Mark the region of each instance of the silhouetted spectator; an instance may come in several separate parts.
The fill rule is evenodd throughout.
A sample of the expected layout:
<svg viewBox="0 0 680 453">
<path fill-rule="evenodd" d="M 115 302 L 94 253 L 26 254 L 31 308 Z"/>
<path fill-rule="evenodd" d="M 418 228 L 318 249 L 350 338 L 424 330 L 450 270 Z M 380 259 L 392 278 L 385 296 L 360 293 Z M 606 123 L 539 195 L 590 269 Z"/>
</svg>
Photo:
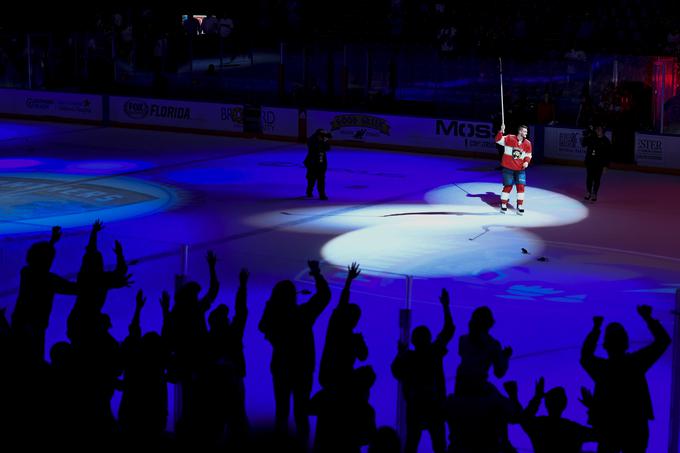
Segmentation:
<svg viewBox="0 0 680 453">
<path fill-rule="evenodd" d="M 449 401 L 449 420 L 458 420 L 469 428 L 456 428 L 458 435 L 474 443 L 475 433 L 480 436 L 495 433 L 490 445 L 499 445 L 506 451 L 514 451 L 507 438 L 507 425 L 514 413 L 514 405 L 509 402 L 488 379 L 489 370 L 493 367 L 494 375 L 499 379 L 506 375 L 512 350 L 510 347 L 502 348 L 500 343 L 488 333 L 495 322 L 491 310 L 485 305 L 474 310 L 468 324 L 469 333 L 459 338 L 459 353 L 461 360 L 456 373 L 454 399 Z M 478 432 L 470 425 L 474 419 L 480 420 L 481 425 Z M 472 411 L 476 417 L 466 418 L 467 411 Z M 451 432 L 451 440 L 457 434 Z"/>
<path fill-rule="evenodd" d="M 520 419 L 520 423 L 525 432 L 529 435 L 535 453 L 581 453 L 583 443 L 596 441 L 593 429 L 561 417 L 567 405 L 567 396 L 563 387 L 556 387 L 544 393 L 544 380 L 541 376 L 536 385 L 534 396 L 524 410 Z M 542 399 L 544 401 L 549 416 L 536 416 Z"/>
<path fill-rule="evenodd" d="M 649 345 L 634 352 L 628 352 L 629 344 L 628 334 L 620 323 L 611 323 L 606 326 L 603 346 L 608 355 L 607 359 L 595 356 L 595 351 L 601 332 L 603 319 L 600 315 L 593 318 L 593 328 L 586 338 L 581 351 L 581 365 L 594 381 L 595 385 L 592 404 L 590 408 L 590 423 L 596 431 L 599 439 L 598 453 L 637 452 L 645 452 L 648 444 L 649 432 L 648 421 L 654 419 L 650 394 L 645 374 L 662 355 L 672 341 L 660 322 L 651 316 L 652 308 L 647 305 L 640 305 L 636 308 L 655 340 Z"/>
<path fill-rule="evenodd" d="M 449 395 L 446 407 L 446 416 L 449 429 L 450 443 L 448 453 L 517 453 L 508 440 L 507 427 L 508 423 L 516 423 L 521 413 L 522 409 L 517 397 L 517 384 L 513 381 L 508 381 L 503 384 L 508 396 L 508 398 L 497 391 L 479 395 L 463 394 L 457 394 Z"/>
<path fill-rule="evenodd" d="M 73 347 L 67 342 L 61 341 L 54 344 L 50 350 L 50 365 L 48 374 L 47 391 L 48 395 L 46 417 L 49 421 L 47 424 L 49 436 L 53 447 L 68 447 L 72 438 L 79 432 L 76 424 L 74 403 L 77 389 L 77 380 Z"/>
<path fill-rule="evenodd" d="M 319 453 L 337 452 L 350 453 L 359 453 L 362 446 L 367 445 L 376 432 L 375 417 L 375 411 L 369 403 L 370 389 L 373 385 L 376 377 L 371 366 L 363 366 L 352 371 L 349 378 L 335 387 L 323 389 L 312 398 L 310 404 L 310 413 L 317 415 L 316 433 L 314 443 L 314 452 Z"/>
<path fill-rule="evenodd" d="M 398 354 L 391 366 L 393 375 L 401 383 L 406 405 L 406 453 L 416 452 L 423 430 L 429 430 L 434 452 L 442 452 L 446 451 L 446 441 L 444 408 L 446 400 L 446 390 L 443 363 L 444 356 L 448 353 L 447 346 L 453 337 L 455 329 L 451 315 L 449 293 L 443 288 L 440 299 L 444 315 L 444 326 L 433 342 L 430 330 L 425 326 L 418 326 L 412 331 L 411 341 L 415 350 L 409 350 L 407 345 L 400 342 Z"/>
<path fill-rule="evenodd" d="M 368 448 L 368 453 L 401 453 L 401 443 L 397 432 L 391 427 L 385 426 L 378 428 Z"/>
<path fill-rule="evenodd" d="M 368 356 L 368 349 L 361 333 L 355 333 L 354 330 L 361 316 L 361 309 L 358 305 L 349 303 L 351 282 L 360 275 L 359 264 L 353 263 L 348 268 L 348 273 L 338 305 L 333 312 L 329 321 L 324 348 L 320 363 L 319 376 L 319 382 L 324 387 L 331 387 L 347 381 L 352 374 L 356 360 L 365 361 Z"/>
<path fill-rule="evenodd" d="M 64 294 L 75 295 L 78 291 L 77 284 L 50 272 L 51 267 L 56 254 L 54 246 L 60 239 L 62 234 L 60 226 L 54 226 L 52 230 L 52 235 L 49 242 L 43 241 L 32 244 L 27 253 L 26 260 L 27 265 L 22 268 L 19 291 L 16 304 L 12 316 L 12 329 L 17 341 L 17 345 L 21 350 L 22 359 L 31 362 L 40 362 L 44 361 L 45 332 L 48 326 L 55 294 Z"/>
<path fill-rule="evenodd" d="M 497 393 L 497 389 L 488 382 L 488 372 L 493 366 L 495 376 L 500 379 L 506 374 L 509 364 L 509 360 L 513 350 L 509 347 L 502 348 L 500 343 L 488 333 L 495 322 L 491 310 L 485 305 L 474 310 L 468 325 L 469 333 L 460 337 L 459 342 L 459 354 L 462 360 L 457 368 L 455 394 L 484 395 L 490 392 Z"/>
<path fill-rule="evenodd" d="M 91 230 L 90 236 L 77 278 L 79 291 L 76 301 L 67 320 L 67 335 L 76 349 L 83 342 L 87 342 L 92 335 L 96 335 L 100 333 L 91 331 L 101 326 L 101 311 L 106 301 L 107 294 L 110 289 L 126 287 L 131 284 L 130 279 L 131 275 L 127 273 L 128 268 L 123 253 L 122 245 L 115 240 L 116 268 L 112 271 L 105 271 L 103 257 L 97 246 L 97 237 L 103 226 L 102 222 L 98 219 L 94 223 Z"/>
<path fill-rule="evenodd" d="M 109 331 L 111 327 L 110 316 L 101 313 L 92 319 L 87 319 L 91 323 L 83 340 L 73 344 L 74 357 L 76 366 L 76 389 L 75 408 L 77 412 L 75 424 L 78 428 L 79 435 L 75 438 L 82 446 L 91 445 L 96 445 L 98 449 L 111 444 L 117 431 L 117 424 L 111 409 L 111 400 L 116 389 L 120 387 L 118 379 L 122 372 L 122 363 L 119 344 Z"/>
<path fill-rule="evenodd" d="M 148 446 L 156 445 L 165 431 L 168 412 L 168 397 L 165 370 L 169 361 L 169 353 L 160 335 L 155 332 L 148 332 L 143 335 L 140 324 L 141 311 L 147 301 L 141 289 L 137 292 L 135 312 L 129 327 L 129 333 L 121 346 L 124 375 L 123 392 L 119 409 L 119 423 L 126 440 Z M 170 295 L 164 291 L 160 302 L 163 307 L 169 305 Z"/>
<path fill-rule="evenodd" d="M 214 443 L 220 443 L 226 426 L 229 433 L 229 440 L 236 450 L 240 451 L 243 447 L 249 428 L 245 405 L 245 390 L 244 379 L 246 375 L 246 364 L 243 349 L 243 337 L 248 314 L 247 303 L 247 285 L 249 274 L 246 269 L 241 269 L 239 276 L 240 285 L 236 297 L 234 318 L 230 321 L 228 307 L 222 303 L 210 313 L 208 320 L 210 329 L 208 339 L 209 363 L 200 389 L 203 395 L 206 430 Z"/>
<path fill-rule="evenodd" d="M 258 327 L 272 345 L 273 351 L 270 369 L 272 373 L 276 403 L 276 425 L 279 432 L 285 434 L 287 430 L 291 393 L 294 401 L 294 413 L 298 437 L 304 446 L 308 444 L 309 432 L 308 407 L 313 381 L 313 374 L 315 367 L 315 354 L 314 339 L 312 327 L 330 301 L 331 293 L 327 283 L 321 273 L 318 261 L 308 261 L 310 272 L 316 282 L 316 292 L 308 302 L 298 306 L 296 286 L 288 279 L 276 284 L 268 301 Z"/>
<path fill-rule="evenodd" d="M 216 267 L 217 258 L 214 252 L 208 251 L 206 258 L 209 267 L 210 277 L 209 289 L 203 297 L 199 298 L 201 287 L 197 282 L 187 282 L 180 287 L 175 294 L 175 303 L 162 332 L 162 336 L 167 340 L 174 357 L 174 368 L 172 372 L 181 388 L 181 413 L 176 430 L 180 438 L 190 442 L 200 429 L 199 422 L 201 418 L 200 407 L 197 393 L 199 381 L 199 377 L 207 365 L 208 361 L 208 332 L 205 315 L 215 300 L 219 291 L 219 284 L 216 272 Z"/>
</svg>

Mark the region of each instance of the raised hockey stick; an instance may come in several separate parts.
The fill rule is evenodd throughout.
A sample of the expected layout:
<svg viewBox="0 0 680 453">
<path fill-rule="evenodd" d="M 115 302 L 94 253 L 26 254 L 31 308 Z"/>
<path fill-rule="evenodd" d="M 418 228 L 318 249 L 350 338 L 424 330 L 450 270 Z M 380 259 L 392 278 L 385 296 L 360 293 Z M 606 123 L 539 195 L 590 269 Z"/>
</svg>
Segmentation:
<svg viewBox="0 0 680 453">
<path fill-rule="evenodd" d="M 503 84 L 503 76 L 502 63 L 502 59 L 503 58 L 499 57 L 499 61 L 500 83 L 500 92 L 501 106 L 502 124 L 505 125 L 504 116 L 504 105 Z"/>
</svg>

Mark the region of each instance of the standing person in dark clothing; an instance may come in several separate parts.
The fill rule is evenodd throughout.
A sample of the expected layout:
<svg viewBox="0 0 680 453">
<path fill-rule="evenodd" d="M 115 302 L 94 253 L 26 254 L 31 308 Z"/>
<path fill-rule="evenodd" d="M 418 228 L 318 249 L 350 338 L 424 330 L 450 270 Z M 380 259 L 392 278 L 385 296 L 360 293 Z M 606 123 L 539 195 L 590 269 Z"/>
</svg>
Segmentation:
<svg viewBox="0 0 680 453">
<path fill-rule="evenodd" d="M 127 274 L 128 268 L 120 242 L 116 240 L 114 250 L 116 257 L 116 268 L 112 271 L 105 271 L 103 256 L 98 247 L 98 233 L 104 228 L 101 220 L 97 219 L 92 226 L 85 254 L 83 256 L 77 280 L 79 293 L 74 305 L 67 319 L 67 335 L 76 348 L 82 343 L 87 343 L 90 335 L 98 335 L 102 332 L 92 331 L 93 327 L 98 326 L 107 295 L 109 290 L 122 288 L 130 285 L 131 274 Z"/>
<path fill-rule="evenodd" d="M 200 432 L 199 422 L 201 418 L 200 401 L 199 375 L 205 368 L 207 360 L 208 329 L 205 318 L 206 314 L 218 296 L 220 285 L 216 271 L 217 255 L 212 251 L 208 251 L 206 256 L 210 277 L 208 291 L 200 297 L 201 287 L 199 283 L 192 281 L 182 284 L 175 293 L 175 302 L 164 323 L 162 337 L 166 339 L 174 355 L 173 362 L 173 372 L 180 386 L 181 396 L 181 414 L 177 423 L 176 432 L 181 442 L 194 443 Z"/>
<path fill-rule="evenodd" d="M 348 267 L 348 272 L 339 302 L 329 320 L 324 347 L 320 363 L 319 376 L 319 383 L 325 388 L 329 388 L 344 384 L 351 378 L 356 360 L 365 361 L 368 356 L 368 349 L 362 334 L 353 332 L 361 316 L 361 309 L 358 305 L 350 303 L 350 288 L 353 280 L 357 278 L 361 272 L 357 262 Z"/>
<path fill-rule="evenodd" d="M 545 393 L 544 388 L 544 378 L 541 377 L 536 385 L 534 395 L 520 418 L 520 424 L 531 440 L 535 453 L 581 453 L 583 442 L 595 442 L 595 436 L 592 429 L 562 417 L 567 405 L 567 396 L 563 387 L 556 387 Z M 544 400 L 548 416 L 536 416 L 542 399 Z"/>
<path fill-rule="evenodd" d="M 468 324 L 470 332 L 459 337 L 459 347 L 460 363 L 456 372 L 455 391 L 457 395 L 478 395 L 498 394 L 496 387 L 488 381 L 489 371 L 493 368 L 494 375 L 499 379 L 504 377 L 509 367 L 509 360 L 512 354 L 512 348 L 508 346 L 503 348 L 500 342 L 489 333 L 495 322 L 491 309 L 485 305 L 474 310 Z"/>
<path fill-rule="evenodd" d="M 310 199 L 313 195 L 314 186 L 317 185 L 320 200 L 327 200 L 325 189 L 325 176 L 327 168 L 327 158 L 326 154 L 330 147 L 328 140 L 332 138 L 331 134 L 323 129 L 317 129 L 309 138 L 307 144 L 308 148 L 308 152 L 305 158 L 304 164 L 307 170 L 307 187 L 306 194 Z"/>
<path fill-rule="evenodd" d="M 350 371 L 350 377 L 333 388 L 325 388 L 318 392 L 310 401 L 310 413 L 317 416 L 316 431 L 313 449 L 314 453 L 361 453 L 361 447 L 368 444 L 376 433 L 375 411 L 369 402 L 370 390 L 375 382 L 376 376 L 372 366 L 363 366 Z"/>
<path fill-rule="evenodd" d="M 413 331 L 411 340 L 415 350 L 409 350 L 406 344 L 399 344 L 399 352 L 391 367 L 393 375 L 400 381 L 406 402 L 406 438 L 405 453 L 416 453 L 423 429 L 429 431 L 434 452 L 438 453 L 446 451 L 446 438 L 444 408 L 446 403 L 446 392 L 443 360 L 448 351 L 447 346 L 453 337 L 455 329 L 451 315 L 449 293 L 443 288 L 440 299 L 444 314 L 444 326 L 433 342 L 430 331 L 426 326 L 416 327 Z"/>
<path fill-rule="evenodd" d="M 146 298 L 140 289 L 136 297 L 136 306 L 132 321 L 129 326 L 129 333 L 121 346 L 121 358 L 124 372 L 123 391 L 118 416 L 121 432 L 133 446 L 135 441 L 147 447 L 155 444 L 161 439 L 166 427 L 168 408 L 167 382 L 165 371 L 170 359 L 169 351 L 160 335 L 153 331 L 142 334 L 140 319 L 142 310 L 146 302 Z M 170 301 L 170 294 L 163 290 L 160 303 L 165 318 Z"/>
<path fill-rule="evenodd" d="M 219 446 L 227 426 L 229 434 L 228 441 L 232 448 L 238 451 L 242 451 L 249 429 L 249 424 L 246 412 L 244 379 L 246 375 L 246 366 L 243 339 L 248 314 L 247 301 L 247 284 L 250 274 L 244 267 L 239 274 L 239 286 L 236 297 L 234 316 L 229 320 L 229 308 L 222 303 L 209 314 L 208 321 L 210 328 L 208 338 L 209 361 L 202 384 L 204 428 Z"/>
<path fill-rule="evenodd" d="M 331 294 L 328 284 L 322 275 L 318 261 L 308 261 L 310 275 L 315 279 L 316 292 L 308 302 L 301 305 L 297 305 L 297 291 L 295 285 L 288 279 L 276 284 L 268 301 L 258 327 L 272 346 L 273 351 L 270 367 L 273 379 L 276 408 L 276 427 L 279 434 L 286 434 L 288 430 L 288 422 L 291 394 L 294 402 L 294 414 L 298 438 L 303 447 L 307 448 L 309 436 L 309 404 L 312 388 L 315 365 L 315 354 L 313 325 L 330 302 Z"/>
<path fill-rule="evenodd" d="M 627 352 L 629 345 L 628 333 L 620 323 L 611 323 L 606 327 L 603 345 L 608 355 L 607 359 L 594 356 L 604 319 L 600 316 L 593 317 L 593 328 L 586 338 L 582 347 L 580 363 L 595 383 L 593 398 L 589 405 L 589 420 L 596 432 L 599 440 L 597 453 L 645 453 L 649 438 L 649 421 L 654 419 L 650 392 L 645 374 L 658 360 L 671 343 L 671 338 L 660 322 L 652 317 L 652 308 L 647 305 L 639 305 L 637 310 L 655 339 L 652 343 L 634 352 Z"/>
<path fill-rule="evenodd" d="M 77 283 L 69 281 L 49 271 L 56 255 L 55 245 L 61 237 L 61 227 L 55 225 L 52 229 L 52 235 L 49 242 L 45 241 L 38 242 L 32 245 L 27 252 L 26 261 L 27 265 L 22 268 L 18 298 L 12 316 L 12 328 L 23 354 L 24 359 L 29 362 L 40 363 L 44 360 L 44 353 L 45 333 L 48 327 L 55 294 L 77 295 Z"/>
<path fill-rule="evenodd" d="M 587 170 L 585 200 L 597 201 L 597 196 L 600 185 L 601 177 L 605 168 L 609 166 L 611 151 L 611 143 L 605 135 L 602 125 L 595 125 L 594 130 L 592 126 L 583 133 L 582 144 L 586 149 L 585 165 Z"/>
</svg>

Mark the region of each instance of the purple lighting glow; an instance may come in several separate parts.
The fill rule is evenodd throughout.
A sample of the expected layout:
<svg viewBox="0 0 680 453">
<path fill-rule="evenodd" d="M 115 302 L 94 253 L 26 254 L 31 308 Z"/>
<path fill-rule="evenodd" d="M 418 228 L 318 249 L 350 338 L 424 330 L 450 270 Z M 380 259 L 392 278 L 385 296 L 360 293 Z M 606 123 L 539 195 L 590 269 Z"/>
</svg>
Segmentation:
<svg viewBox="0 0 680 453">
<path fill-rule="evenodd" d="M 43 162 L 39 160 L 33 159 L 0 159 L 0 169 L 16 169 L 33 167 L 38 166 L 43 164 Z"/>
<path fill-rule="evenodd" d="M 80 161 L 70 164 L 66 167 L 66 171 L 70 173 L 85 174 L 108 174 L 112 172 L 124 172 L 142 169 L 150 167 L 150 164 L 144 162 L 130 161 L 97 160 L 96 160 L 91 161 Z"/>
</svg>

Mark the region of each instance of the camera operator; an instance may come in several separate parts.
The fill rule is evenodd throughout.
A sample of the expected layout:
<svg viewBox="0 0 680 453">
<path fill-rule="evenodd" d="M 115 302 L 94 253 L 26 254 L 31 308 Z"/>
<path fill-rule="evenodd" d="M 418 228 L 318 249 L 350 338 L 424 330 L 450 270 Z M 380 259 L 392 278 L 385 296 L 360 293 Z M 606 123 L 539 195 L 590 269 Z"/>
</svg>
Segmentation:
<svg viewBox="0 0 680 453">
<path fill-rule="evenodd" d="M 583 133 L 581 142 L 582 146 L 586 148 L 585 165 L 587 171 L 586 180 L 586 185 L 587 189 L 584 199 L 589 200 L 593 202 L 597 201 L 597 196 L 600 185 L 601 179 L 604 169 L 609 166 L 611 153 L 611 142 L 604 134 L 604 129 L 602 125 L 598 124 L 589 126 Z"/>
<path fill-rule="evenodd" d="M 304 164 L 307 170 L 307 187 L 306 194 L 310 199 L 313 195 L 314 187 L 316 184 L 320 200 L 327 200 L 325 189 L 325 175 L 327 168 L 327 158 L 326 153 L 330 148 L 329 139 L 333 138 L 330 133 L 323 129 L 317 129 L 309 138 L 307 143 L 308 151 L 304 161 Z"/>
</svg>

